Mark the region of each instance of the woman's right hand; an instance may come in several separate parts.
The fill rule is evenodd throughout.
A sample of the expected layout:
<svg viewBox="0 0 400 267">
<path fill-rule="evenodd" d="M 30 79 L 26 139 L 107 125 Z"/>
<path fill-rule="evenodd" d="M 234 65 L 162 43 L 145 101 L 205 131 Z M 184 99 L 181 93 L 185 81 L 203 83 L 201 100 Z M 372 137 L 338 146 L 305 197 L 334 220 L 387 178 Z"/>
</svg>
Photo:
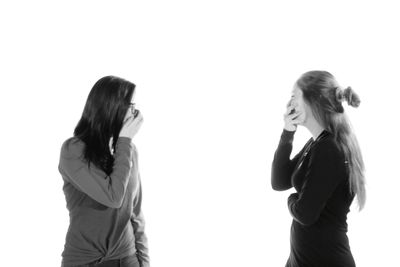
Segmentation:
<svg viewBox="0 0 400 267">
<path fill-rule="evenodd" d="M 295 109 L 296 107 L 296 105 L 292 102 L 294 101 L 289 101 L 289 102 L 287 105 L 287 109 L 285 114 L 284 115 L 284 129 L 288 131 L 296 131 L 297 127 L 298 124 L 302 122 L 299 119 L 300 112 Z"/>
<path fill-rule="evenodd" d="M 139 113 L 135 116 L 133 115 L 130 109 L 129 109 L 125 117 L 123 126 L 120 132 L 119 136 L 122 137 L 127 137 L 133 139 L 133 138 L 139 130 L 143 122 L 143 117 L 140 111 L 136 110 Z"/>
</svg>

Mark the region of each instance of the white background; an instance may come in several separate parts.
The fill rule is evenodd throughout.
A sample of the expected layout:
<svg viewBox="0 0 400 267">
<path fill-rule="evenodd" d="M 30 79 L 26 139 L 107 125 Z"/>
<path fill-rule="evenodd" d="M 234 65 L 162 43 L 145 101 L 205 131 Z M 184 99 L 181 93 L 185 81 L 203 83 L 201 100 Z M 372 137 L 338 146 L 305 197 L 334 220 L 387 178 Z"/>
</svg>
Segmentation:
<svg viewBox="0 0 400 267">
<path fill-rule="evenodd" d="M 81 115 L 88 93 L 95 82 L 103 76 L 112 74 L 128 79 L 137 85 L 136 102 L 146 121 L 134 141 L 139 150 L 144 196 L 143 208 L 146 218 L 152 266 L 284 266 L 289 254 L 289 232 L 291 218 L 287 210 L 286 199 L 291 192 L 274 192 L 270 186 L 270 167 L 283 125 L 283 114 L 294 82 L 305 71 L 317 69 L 327 70 L 334 74 L 342 86 L 351 86 L 360 95 L 362 102 L 358 109 L 345 108 L 353 124 L 364 154 L 367 169 L 368 201 L 365 210 L 359 213 L 354 205 L 348 216 L 350 245 L 358 266 L 394 266 L 398 261 L 398 189 L 399 185 L 398 162 L 399 48 L 399 10 L 392 1 L 223 1 L 219 0 L 185 1 L 2 1 L 0 5 L 1 129 L 1 260 L 1 266 L 59 266 L 68 224 L 68 214 L 62 189 L 62 179 L 57 170 L 61 143 L 70 136 Z M 311 135 L 304 128 L 298 130 L 295 139 L 296 152 Z"/>
</svg>

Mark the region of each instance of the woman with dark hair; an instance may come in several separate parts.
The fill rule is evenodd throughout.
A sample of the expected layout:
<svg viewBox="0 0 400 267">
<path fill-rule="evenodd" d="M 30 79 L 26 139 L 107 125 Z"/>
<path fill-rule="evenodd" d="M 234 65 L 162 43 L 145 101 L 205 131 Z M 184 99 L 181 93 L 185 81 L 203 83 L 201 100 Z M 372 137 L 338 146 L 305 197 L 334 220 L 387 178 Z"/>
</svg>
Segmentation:
<svg viewBox="0 0 400 267">
<path fill-rule="evenodd" d="M 104 267 L 112 266 L 135 267 L 149 267 L 149 260 L 146 236 L 144 232 L 144 219 L 141 210 L 142 193 L 140 177 L 138 169 L 138 155 L 132 139 L 138 131 L 143 121 L 143 117 L 132 102 L 135 91 L 135 84 L 115 76 L 106 76 L 97 81 L 89 94 L 82 116 L 75 129 L 74 136 L 63 143 L 61 150 L 59 169 L 64 181 L 63 191 L 65 195 L 70 218 L 70 223 L 62 256 L 62 266 L 89 266 Z"/>
<path fill-rule="evenodd" d="M 358 107 L 360 103 L 359 98 L 350 87 L 342 91 L 333 75 L 325 71 L 311 71 L 302 75 L 296 82 L 284 117 L 285 125 L 272 165 L 272 172 L 271 183 L 274 190 L 282 191 L 294 187 L 297 192 L 290 195 L 288 199 L 288 207 L 293 220 L 291 228 L 291 252 L 286 267 L 323 267 L 355 266 L 347 235 L 347 215 L 354 197 L 357 197 L 359 209 L 363 209 L 366 199 L 364 173 L 364 165 L 360 149 L 342 105 L 344 99 L 350 106 Z M 307 128 L 313 136 L 296 156 L 290 159 L 294 135 L 298 124 Z"/>
</svg>

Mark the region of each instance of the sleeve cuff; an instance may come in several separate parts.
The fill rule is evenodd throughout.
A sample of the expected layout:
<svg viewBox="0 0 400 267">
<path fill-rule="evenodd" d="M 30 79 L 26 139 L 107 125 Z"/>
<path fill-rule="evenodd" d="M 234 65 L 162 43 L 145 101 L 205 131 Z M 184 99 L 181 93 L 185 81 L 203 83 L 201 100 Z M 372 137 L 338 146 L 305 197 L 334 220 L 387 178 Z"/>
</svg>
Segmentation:
<svg viewBox="0 0 400 267">
<path fill-rule="evenodd" d="M 117 145 L 119 143 L 131 143 L 132 141 L 132 139 L 128 137 L 119 137 L 117 141 Z"/>
<path fill-rule="evenodd" d="M 292 216 L 293 218 L 294 216 L 293 206 L 298 199 L 298 193 L 293 193 L 288 197 L 287 202 L 288 208 L 290 213 Z"/>
<path fill-rule="evenodd" d="M 292 193 L 288 198 L 288 205 L 290 205 L 296 201 L 297 201 L 298 197 L 298 193 Z"/>
</svg>

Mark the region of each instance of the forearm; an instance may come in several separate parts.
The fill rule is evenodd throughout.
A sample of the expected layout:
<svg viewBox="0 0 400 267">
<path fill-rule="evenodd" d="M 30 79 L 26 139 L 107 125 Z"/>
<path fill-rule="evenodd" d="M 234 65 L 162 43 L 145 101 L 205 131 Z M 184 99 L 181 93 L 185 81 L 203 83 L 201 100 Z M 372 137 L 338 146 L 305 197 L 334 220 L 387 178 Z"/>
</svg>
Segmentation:
<svg viewBox="0 0 400 267">
<path fill-rule="evenodd" d="M 130 138 L 120 138 L 117 143 L 113 171 L 109 176 L 105 172 L 93 164 L 89 166 L 82 158 L 84 147 L 83 143 L 77 143 L 66 145 L 64 144 L 61 152 L 59 169 L 61 174 L 70 182 L 80 190 L 88 195 L 95 200 L 102 204 L 112 208 L 119 208 L 124 197 L 132 165 L 133 145 Z"/>
<path fill-rule="evenodd" d="M 284 190 L 288 189 L 292 187 L 291 182 L 291 177 L 293 169 L 294 162 L 290 160 L 290 155 L 292 151 L 292 145 L 294 136 L 294 132 L 290 132 L 285 130 L 282 133 L 280 141 L 277 149 L 274 155 L 271 171 L 271 185 L 274 190 Z"/>
<path fill-rule="evenodd" d="M 148 242 L 147 237 L 145 233 L 145 224 L 144 217 L 142 212 L 141 212 L 136 216 L 132 215 L 131 221 L 133 226 L 135 238 L 135 245 L 138 259 L 141 265 L 141 267 L 146 267 L 150 266 L 149 252 L 148 247 Z"/>
<path fill-rule="evenodd" d="M 141 267 L 146 267 L 150 266 L 150 262 L 149 255 L 147 239 L 146 235 L 143 233 L 141 237 L 136 237 L 140 239 L 136 239 L 136 244 L 137 256 L 139 261 L 141 265 Z"/>
<path fill-rule="evenodd" d="M 288 198 L 288 208 L 291 215 L 294 220 L 303 225 L 310 225 L 314 223 L 318 218 L 318 214 L 310 212 L 307 208 L 302 207 L 300 202 L 299 201 L 299 194 L 297 193 L 292 193 Z"/>
<path fill-rule="evenodd" d="M 109 189 L 111 190 L 105 192 L 107 196 L 116 207 L 120 207 L 124 198 L 127 186 L 131 172 L 132 168 L 132 161 L 133 145 L 130 138 L 124 137 L 120 137 L 117 142 L 116 146 L 115 155 L 114 154 L 115 159 L 113 168 L 113 172 L 105 179 L 109 179 Z"/>
</svg>

